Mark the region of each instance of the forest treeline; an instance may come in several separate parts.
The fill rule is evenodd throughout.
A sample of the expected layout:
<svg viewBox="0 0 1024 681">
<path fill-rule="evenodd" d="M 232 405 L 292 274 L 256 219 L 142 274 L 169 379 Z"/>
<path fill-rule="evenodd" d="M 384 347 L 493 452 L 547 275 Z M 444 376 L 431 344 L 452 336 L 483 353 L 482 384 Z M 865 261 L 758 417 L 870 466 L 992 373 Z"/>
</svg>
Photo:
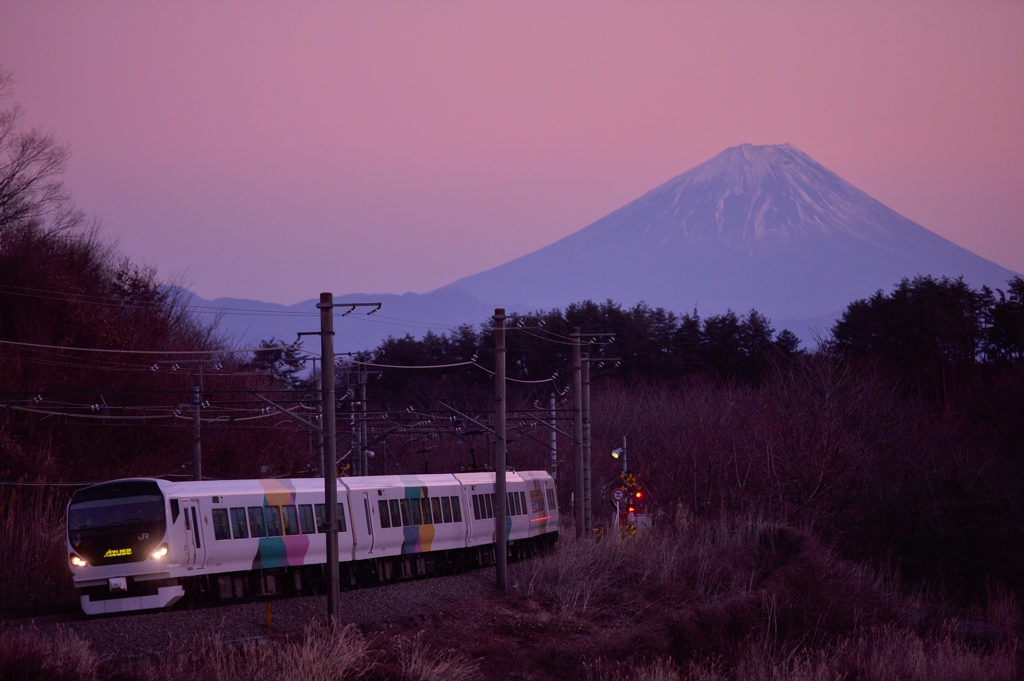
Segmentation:
<svg viewBox="0 0 1024 681">
<path fill-rule="evenodd" d="M 1007 282 L 1005 290 L 973 289 L 961 279 L 920 276 L 900 281 L 891 292 L 879 291 L 869 298 L 852 302 L 817 349 L 801 350 L 798 338 L 790 330 L 774 331 L 770 320 L 755 310 L 741 316 L 731 311 L 701 319 L 697 311 L 680 315 L 641 303 L 627 309 L 610 300 L 599 304 L 589 300 L 560 309 L 510 315 L 506 322 L 507 371 L 510 377 L 530 381 L 564 374 L 571 363 L 572 328 L 581 329 L 581 342 L 599 376 L 627 381 L 646 380 L 674 382 L 692 376 L 757 384 L 770 370 L 814 353 L 858 361 L 875 361 L 901 382 L 904 388 L 933 399 L 945 400 L 971 386 L 972 381 L 1019 365 L 1024 355 L 1024 280 L 1017 276 Z M 490 364 L 495 339 L 487 320 L 481 327 L 463 326 L 450 333 L 388 339 L 361 359 L 387 365 L 436 366 L 478 361 Z M 390 397 L 413 396 L 420 387 L 417 374 L 387 371 L 377 388 Z M 485 385 L 489 379 L 479 371 L 457 367 L 432 372 L 425 382 L 433 387 L 439 381 Z"/>
<path fill-rule="evenodd" d="M 1024 282 L 1017 276 L 1001 290 L 974 289 L 959 279 L 917 277 L 850 305 L 818 348 L 800 348 L 796 336 L 756 311 L 700 316 L 696 310 L 680 314 L 648 306 L 586 301 L 560 309 L 510 316 L 506 324 L 508 376 L 531 384 L 509 383 L 509 408 L 527 408 L 571 385 L 572 328 L 578 327 L 593 362 L 594 507 L 599 525 L 620 465 L 601 455 L 629 437 L 631 467 L 641 474 L 666 523 L 684 509 L 691 515 L 752 514 L 810 528 L 849 555 L 893 562 L 892 567 L 925 579 L 941 579 L 970 590 L 992 575 L 1016 587 L 1024 587 L 1018 566 L 1024 561 Z M 204 474 L 213 478 L 311 474 L 315 443 L 311 432 L 253 397 L 257 392 L 302 417 L 316 412 L 308 367 L 298 349 L 267 338 L 260 352 L 238 353 L 173 297 L 153 269 L 133 262 L 102 238 L 100 228 L 73 204 L 61 180 L 69 151 L 50 135 L 24 126 L 20 108 L 0 108 L 0 478 L 4 482 L 83 482 L 133 475 L 189 477 L 193 441 L 191 387 L 202 384 Z M 486 325 L 390 339 L 354 359 L 372 364 L 367 394 L 374 411 L 415 410 L 433 398 L 477 400 L 484 410 L 493 392 L 493 333 Z M 440 472 L 487 461 L 488 441 L 447 432 L 431 437 L 394 427 L 379 431 L 375 472 Z M 523 468 L 547 468 L 550 455 L 543 423 L 510 438 L 508 460 Z M 572 445 L 560 438 L 559 497 L 564 508 L 574 480 Z M 351 412 L 338 422 L 342 443 L 357 422 Z M 353 394 L 340 387 L 339 406 L 352 411 Z M 336 376 L 350 381 L 354 365 L 341 363 Z M 9 91 L 10 77 L 0 75 L 0 95 Z M 61 509 L 47 490 L 47 508 Z M 388 367 L 458 366 L 417 370 Z"/>
</svg>

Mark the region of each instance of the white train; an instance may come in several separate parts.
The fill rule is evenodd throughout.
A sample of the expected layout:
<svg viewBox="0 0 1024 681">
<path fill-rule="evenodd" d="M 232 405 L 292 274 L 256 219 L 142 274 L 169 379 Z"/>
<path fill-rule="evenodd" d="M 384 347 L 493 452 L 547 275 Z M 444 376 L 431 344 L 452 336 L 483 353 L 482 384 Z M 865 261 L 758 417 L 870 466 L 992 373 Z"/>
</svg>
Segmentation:
<svg viewBox="0 0 1024 681">
<path fill-rule="evenodd" d="M 322 478 L 175 482 L 142 478 L 117 480 L 83 488 L 70 499 L 67 511 L 69 561 L 84 613 L 90 615 L 169 607 L 185 596 L 198 599 L 229 599 L 292 593 L 317 593 L 326 588 L 326 536 L 323 531 L 324 485 Z M 339 553 L 342 585 L 378 583 L 491 564 L 494 559 L 494 473 L 381 476 L 338 478 Z M 556 542 L 559 517 L 553 478 L 543 471 L 507 473 L 507 519 L 510 558 L 529 555 Z"/>
</svg>

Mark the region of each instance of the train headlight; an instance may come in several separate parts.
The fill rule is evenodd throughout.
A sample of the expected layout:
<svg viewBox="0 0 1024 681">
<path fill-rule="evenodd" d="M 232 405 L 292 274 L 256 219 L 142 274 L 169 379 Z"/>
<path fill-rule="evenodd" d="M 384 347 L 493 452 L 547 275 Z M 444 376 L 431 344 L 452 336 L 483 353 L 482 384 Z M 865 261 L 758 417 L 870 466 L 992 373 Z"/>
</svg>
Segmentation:
<svg viewBox="0 0 1024 681">
<path fill-rule="evenodd" d="M 77 555 L 72 553 L 70 556 L 70 560 L 71 564 L 75 567 L 87 567 L 88 563 L 83 559 Z"/>
<path fill-rule="evenodd" d="M 167 544 L 163 544 L 155 551 L 151 554 L 151 558 L 155 560 L 159 560 L 166 556 L 169 550 Z"/>
</svg>

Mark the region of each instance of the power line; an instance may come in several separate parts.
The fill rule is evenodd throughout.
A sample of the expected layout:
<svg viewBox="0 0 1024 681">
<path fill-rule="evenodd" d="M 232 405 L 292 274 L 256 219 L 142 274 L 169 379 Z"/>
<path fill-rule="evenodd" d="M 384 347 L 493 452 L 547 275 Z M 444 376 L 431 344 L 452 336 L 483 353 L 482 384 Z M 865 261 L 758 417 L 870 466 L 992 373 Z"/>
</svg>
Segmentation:
<svg viewBox="0 0 1024 681">
<path fill-rule="evenodd" d="M 50 345 L 0 340 L 0 344 L 41 349 L 116 354 L 159 355 L 210 355 L 266 352 L 277 351 L 290 347 L 294 347 L 295 351 L 309 352 L 298 346 L 275 346 L 252 348 L 230 349 L 190 350 L 132 350 L 118 349 L 84 348 L 79 347 Z"/>
</svg>

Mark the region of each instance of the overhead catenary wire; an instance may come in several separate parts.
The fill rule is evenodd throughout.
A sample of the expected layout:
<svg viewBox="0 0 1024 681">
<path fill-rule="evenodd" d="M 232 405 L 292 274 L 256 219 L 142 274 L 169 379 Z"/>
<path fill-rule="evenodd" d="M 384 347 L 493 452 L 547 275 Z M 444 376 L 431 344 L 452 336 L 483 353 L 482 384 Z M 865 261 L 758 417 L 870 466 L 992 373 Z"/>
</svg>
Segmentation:
<svg viewBox="0 0 1024 681">
<path fill-rule="evenodd" d="M 79 347 L 39 344 L 12 341 L 0 340 L 0 344 L 13 346 L 65 351 L 116 354 L 159 355 L 203 355 L 236 354 L 240 353 L 278 351 L 287 346 L 276 346 L 253 348 L 228 349 L 190 350 L 135 350 Z M 296 350 L 302 351 L 302 348 L 296 347 Z"/>
</svg>

